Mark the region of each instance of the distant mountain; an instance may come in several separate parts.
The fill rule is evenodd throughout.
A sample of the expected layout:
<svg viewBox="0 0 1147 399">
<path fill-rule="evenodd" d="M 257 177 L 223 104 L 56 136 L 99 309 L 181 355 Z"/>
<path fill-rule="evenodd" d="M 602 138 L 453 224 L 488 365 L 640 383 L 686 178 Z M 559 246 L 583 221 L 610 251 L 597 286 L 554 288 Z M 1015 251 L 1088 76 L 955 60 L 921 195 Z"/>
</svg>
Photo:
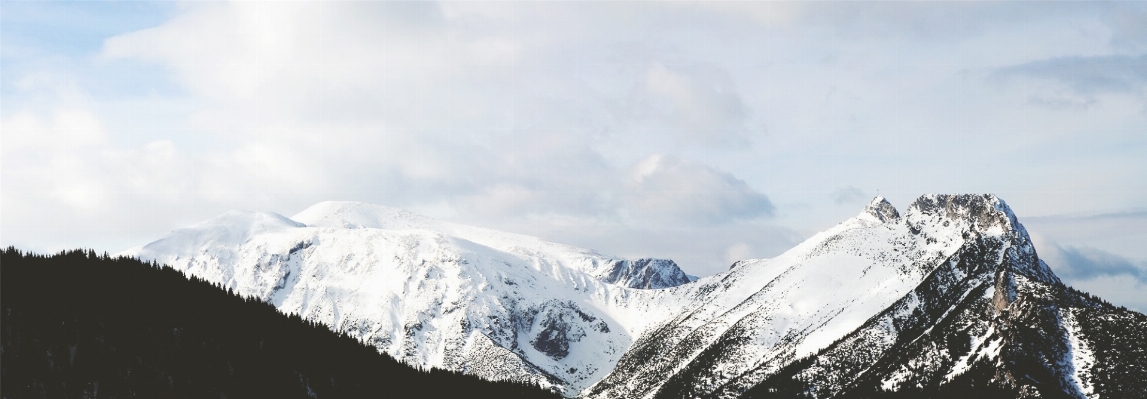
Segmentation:
<svg viewBox="0 0 1147 399">
<path fill-rule="evenodd" d="M 52 256 L 27 255 L 10 248 L 0 253 L 0 387 L 0 398 L 375 398 L 379 397 L 422 398 L 495 397 L 518 398 L 557 398 L 561 396 L 532 386 L 506 382 L 497 383 L 444 370 L 419 371 L 354 340 L 295 316 L 282 315 L 268 304 L 231 295 L 202 280 L 189 280 L 180 273 L 126 258 L 116 259 L 77 250 Z"/>
<path fill-rule="evenodd" d="M 673 287 L 693 281 L 672 260 L 644 258 L 635 260 L 616 260 L 607 263 L 605 267 L 600 267 L 593 272 L 594 276 L 603 281 L 631 288 L 650 289 Z"/>
<path fill-rule="evenodd" d="M 496 380 L 528 381 L 556 387 L 566 395 L 596 398 L 682 397 L 938 397 L 967 395 L 1015 397 L 1147 397 L 1147 318 L 1064 286 L 1035 252 L 1027 233 L 1005 202 L 991 195 L 924 195 L 901 212 L 882 198 L 876 198 L 858 215 L 769 260 L 741 260 L 724 273 L 693 280 L 668 260 L 625 260 L 520 235 L 441 222 L 396 209 L 356 203 L 321 203 L 291 218 L 269 213 L 228 213 L 126 253 L 156 261 L 343 332 L 413 365 L 448 368 Z"/>
</svg>

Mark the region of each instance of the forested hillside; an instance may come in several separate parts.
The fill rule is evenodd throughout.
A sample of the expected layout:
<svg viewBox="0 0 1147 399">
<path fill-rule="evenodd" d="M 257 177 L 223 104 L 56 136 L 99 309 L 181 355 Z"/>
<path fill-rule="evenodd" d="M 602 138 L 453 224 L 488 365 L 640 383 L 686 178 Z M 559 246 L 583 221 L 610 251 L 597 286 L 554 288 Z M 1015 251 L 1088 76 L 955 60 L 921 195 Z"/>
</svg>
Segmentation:
<svg viewBox="0 0 1147 399">
<path fill-rule="evenodd" d="M 127 258 L 113 258 L 88 251 L 70 251 L 51 256 L 25 254 L 11 247 L 0 253 L 0 304 L 2 311 L 0 374 L 2 398 L 87 397 L 110 398 L 132 397 L 155 398 L 277 398 L 310 397 L 326 398 L 407 397 L 430 398 L 485 397 L 512 398 L 559 398 L 557 394 L 530 386 L 508 382 L 491 382 L 443 370 L 419 371 L 356 341 L 296 317 L 283 315 L 266 303 L 240 298 L 203 281 L 185 278 L 180 272 Z"/>
</svg>

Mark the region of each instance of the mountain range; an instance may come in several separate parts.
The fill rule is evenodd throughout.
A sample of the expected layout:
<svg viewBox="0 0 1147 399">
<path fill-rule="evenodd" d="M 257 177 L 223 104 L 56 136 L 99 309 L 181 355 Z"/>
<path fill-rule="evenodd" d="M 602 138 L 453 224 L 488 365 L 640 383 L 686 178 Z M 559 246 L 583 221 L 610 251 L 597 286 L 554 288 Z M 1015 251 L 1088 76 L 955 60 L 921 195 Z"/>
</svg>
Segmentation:
<svg viewBox="0 0 1147 399">
<path fill-rule="evenodd" d="M 1027 233 L 1010 208 L 994 195 L 933 195 L 920 196 L 901 213 L 883 198 L 876 198 L 856 216 L 810 238 L 775 258 L 738 261 L 726 272 L 693 280 L 670 260 L 621 258 L 521 235 L 439 221 L 395 208 L 352 202 L 323 202 L 289 218 L 271 212 L 230 212 L 121 254 L 162 264 L 354 338 L 412 366 L 458 371 L 484 378 L 542 385 L 568 397 L 607 398 L 777 397 L 929 397 L 983 395 L 1006 397 L 1147 397 L 1147 317 L 1065 286 L 1038 256 Z"/>
</svg>

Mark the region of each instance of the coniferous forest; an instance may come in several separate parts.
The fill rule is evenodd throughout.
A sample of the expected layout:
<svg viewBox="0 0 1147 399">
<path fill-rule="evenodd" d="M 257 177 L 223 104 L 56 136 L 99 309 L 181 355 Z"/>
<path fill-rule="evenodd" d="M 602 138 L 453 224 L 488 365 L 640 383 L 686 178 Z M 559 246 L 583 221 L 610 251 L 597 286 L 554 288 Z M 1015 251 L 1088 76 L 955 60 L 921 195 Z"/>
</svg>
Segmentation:
<svg viewBox="0 0 1147 399">
<path fill-rule="evenodd" d="M 128 258 L 113 258 L 88 251 L 69 251 L 50 256 L 25 254 L 11 247 L 0 253 L 0 305 L 3 309 L 0 330 L 0 395 L 4 398 L 204 398 L 438 398 L 479 397 L 508 398 L 561 398 L 558 394 L 520 383 L 484 381 L 474 377 L 441 370 L 421 371 L 410 367 L 355 340 L 299 318 L 282 314 L 269 304 L 235 296 L 202 280 L 190 279 L 176 271 Z"/>
</svg>

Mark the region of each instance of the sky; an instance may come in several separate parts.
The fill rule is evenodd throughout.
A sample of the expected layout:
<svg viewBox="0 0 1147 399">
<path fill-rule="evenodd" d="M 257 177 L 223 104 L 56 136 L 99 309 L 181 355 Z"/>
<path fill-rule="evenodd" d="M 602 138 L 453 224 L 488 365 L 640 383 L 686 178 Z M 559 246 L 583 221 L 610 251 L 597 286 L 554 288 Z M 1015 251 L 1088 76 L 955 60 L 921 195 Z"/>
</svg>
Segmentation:
<svg viewBox="0 0 1147 399">
<path fill-rule="evenodd" d="M 993 193 L 1007 201 L 1031 234 L 1039 253 L 1066 283 L 1133 309 L 1147 309 L 1147 2 L 364 2 L 153 2 L 141 1 L 29 2 L 4 0 L 0 6 L 0 244 L 38 252 L 85 246 L 115 253 L 233 209 L 294 214 L 322 200 L 350 200 L 393 206 L 447 220 L 527 234 L 620 256 L 672 258 L 690 275 L 715 275 L 738 259 L 774 257 L 813 234 L 853 216 L 880 194 L 902 210 L 925 193 Z"/>
</svg>

